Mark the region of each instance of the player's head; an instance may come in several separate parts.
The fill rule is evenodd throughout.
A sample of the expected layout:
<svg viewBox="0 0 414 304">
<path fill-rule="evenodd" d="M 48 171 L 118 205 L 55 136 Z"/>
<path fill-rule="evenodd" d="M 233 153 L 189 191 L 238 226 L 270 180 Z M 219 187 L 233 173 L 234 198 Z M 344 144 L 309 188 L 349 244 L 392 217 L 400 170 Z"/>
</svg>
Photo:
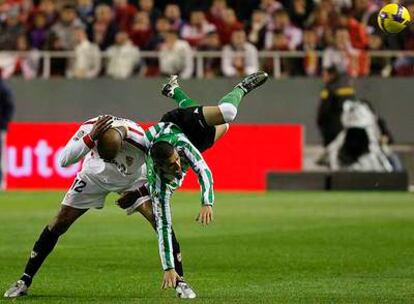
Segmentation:
<svg viewBox="0 0 414 304">
<path fill-rule="evenodd" d="M 150 150 L 150 154 L 154 162 L 156 169 L 162 172 L 167 175 L 176 177 L 181 178 L 182 176 L 182 171 L 180 157 L 177 151 L 170 143 L 163 141 L 158 142 L 154 143 Z"/>
<path fill-rule="evenodd" d="M 97 148 L 99 156 L 103 159 L 109 161 L 114 159 L 122 148 L 123 139 L 125 136 L 125 130 L 122 128 L 110 128 L 101 135 L 98 139 L 97 144 Z"/>
</svg>

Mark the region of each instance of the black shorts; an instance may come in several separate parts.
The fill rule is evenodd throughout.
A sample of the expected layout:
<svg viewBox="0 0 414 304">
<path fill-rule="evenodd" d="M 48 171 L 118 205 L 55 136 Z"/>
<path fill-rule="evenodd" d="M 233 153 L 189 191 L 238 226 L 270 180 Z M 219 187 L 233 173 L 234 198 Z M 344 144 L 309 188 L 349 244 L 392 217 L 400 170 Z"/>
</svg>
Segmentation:
<svg viewBox="0 0 414 304">
<path fill-rule="evenodd" d="M 201 152 L 203 152 L 212 146 L 214 142 L 216 130 L 214 126 L 208 126 L 202 113 L 202 105 L 197 107 L 183 108 L 178 108 L 167 113 L 163 115 L 160 121 L 163 122 L 170 122 L 176 124 L 183 132 L 197 149 Z"/>
</svg>

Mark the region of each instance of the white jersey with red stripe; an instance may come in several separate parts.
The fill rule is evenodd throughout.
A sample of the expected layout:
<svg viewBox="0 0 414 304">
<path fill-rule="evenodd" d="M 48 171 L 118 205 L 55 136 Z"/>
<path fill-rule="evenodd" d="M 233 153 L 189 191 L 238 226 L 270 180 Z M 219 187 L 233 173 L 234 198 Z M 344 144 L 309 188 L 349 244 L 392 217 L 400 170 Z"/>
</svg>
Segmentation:
<svg viewBox="0 0 414 304">
<path fill-rule="evenodd" d="M 60 155 L 60 166 L 65 167 L 84 159 L 81 171 L 82 174 L 85 174 L 97 184 L 106 190 L 115 192 L 124 190 L 133 184 L 145 174 L 145 152 L 147 145 L 143 128 L 136 123 L 130 120 L 122 118 L 114 117 L 112 126 L 116 127 L 123 126 L 127 131 L 127 135 L 123 142 L 121 150 L 113 161 L 104 161 L 99 155 L 95 144 L 90 137 L 89 134 L 98 118 L 98 116 L 83 123 L 75 134 L 69 141 Z"/>
</svg>

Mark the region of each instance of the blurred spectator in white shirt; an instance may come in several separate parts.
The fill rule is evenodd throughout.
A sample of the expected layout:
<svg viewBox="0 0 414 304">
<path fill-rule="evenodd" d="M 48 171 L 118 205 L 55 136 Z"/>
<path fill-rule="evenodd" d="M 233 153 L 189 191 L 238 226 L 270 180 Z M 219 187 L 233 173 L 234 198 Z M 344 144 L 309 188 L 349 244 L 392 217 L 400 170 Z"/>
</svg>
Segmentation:
<svg viewBox="0 0 414 304">
<path fill-rule="evenodd" d="M 202 41 L 206 34 L 210 32 L 215 31 L 216 27 L 213 24 L 208 22 L 203 11 L 196 10 L 198 11 L 192 11 L 190 17 L 190 22 L 184 25 L 181 32 L 181 37 L 190 43 L 190 45 L 194 47 L 198 46 L 201 41 Z"/>
<path fill-rule="evenodd" d="M 62 42 L 63 48 L 66 50 L 73 50 L 75 45 L 74 38 L 74 30 L 80 27 L 83 27 L 83 25 L 79 18 L 77 17 L 77 13 L 75 7 L 71 5 L 65 5 L 62 9 L 60 13 L 60 18 L 58 22 L 53 26 L 51 30 Z"/>
<path fill-rule="evenodd" d="M 87 38 L 85 30 L 81 27 L 74 30 L 74 40 L 76 44 L 74 52 L 75 54 L 69 65 L 69 69 L 67 71 L 67 77 L 72 78 L 85 79 L 97 77 L 101 69 L 101 53 L 98 46 L 95 44 L 90 42 Z"/>
<path fill-rule="evenodd" d="M 186 79 L 190 78 L 193 74 L 194 70 L 194 56 L 191 47 L 187 41 L 179 39 L 177 31 L 170 30 L 164 34 L 166 40 L 161 45 L 159 55 L 160 72 L 164 75 L 179 74 L 180 78 Z"/>
<path fill-rule="evenodd" d="M 346 73 L 350 76 L 354 76 L 354 77 L 358 75 L 358 50 L 354 49 L 352 46 L 348 30 L 344 27 L 340 27 L 335 30 L 335 40 L 334 45 L 329 47 L 324 51 L 322 61 L 323 68 L 327 68 L 334 67 L 341 73 Z"/>
<path fill-rule="evenodd" d="M 108 58 L 106 70 L 107 75 L 119 79 L 123 79 L 127 78 L 131 76 L 135 67 L 138 63 L 140 59 L 139 49 L 133 45 L 126 32 L 118 32 L 115 39 L 115 45 L 110 47 L 107 51 Z"/>
<path fill-rule="evenodd" d="M 247 41 L 246 34 L 242 29 L 237 31 L 233 32 L 231 39 L 231 44 L 227 45 L 223 48 L 222 55 L 222 71 L 225 76 L 230 77 L 236 77 L 253 73 L 257 71 L 259 66 L 258 59 L 258 52 L 255 46 Z"/>
<path fill-rule="evenodd" d="M 279 10 L 274 13 L 272 21 L 268 26 L 268 30 L 266 34 L 265 41 L 265 46 L 268 50 L 272 45 L 273 37 L 273 31 L 281 31 L 287 38 L 289 42 L 288 44 L 289 50 L 296 50 L 299 45 L 301 44 L 302 40 L 302 31 L 298 28 L 291 24 L 290 18 L 286 10 Z"/>
</svg>

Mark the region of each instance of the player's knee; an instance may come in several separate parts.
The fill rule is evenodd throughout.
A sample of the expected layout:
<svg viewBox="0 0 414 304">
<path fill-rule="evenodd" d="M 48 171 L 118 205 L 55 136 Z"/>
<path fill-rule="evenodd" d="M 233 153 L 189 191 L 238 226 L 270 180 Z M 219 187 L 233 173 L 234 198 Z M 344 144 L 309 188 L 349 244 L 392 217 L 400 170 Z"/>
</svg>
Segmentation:
<svg viewBox="0 0 414 304">
<path fill-rule="evenodd" d="M 49 230 L 53 233 L 60 236 L 61 235 L 65 233 L 68 230 L 72 223 L 73 222 L 68 219 L 56 219 L 53 223 L 49 224 Z"/>
<path fill-rule="evenodd" d="M 237 115 L 237 109 L 233 104 L 227 103 L 223 103 L 219 105 L 220 110 L 223 116 L 223 118 L 226 123 L 234 121 Z"/>
</svg>

